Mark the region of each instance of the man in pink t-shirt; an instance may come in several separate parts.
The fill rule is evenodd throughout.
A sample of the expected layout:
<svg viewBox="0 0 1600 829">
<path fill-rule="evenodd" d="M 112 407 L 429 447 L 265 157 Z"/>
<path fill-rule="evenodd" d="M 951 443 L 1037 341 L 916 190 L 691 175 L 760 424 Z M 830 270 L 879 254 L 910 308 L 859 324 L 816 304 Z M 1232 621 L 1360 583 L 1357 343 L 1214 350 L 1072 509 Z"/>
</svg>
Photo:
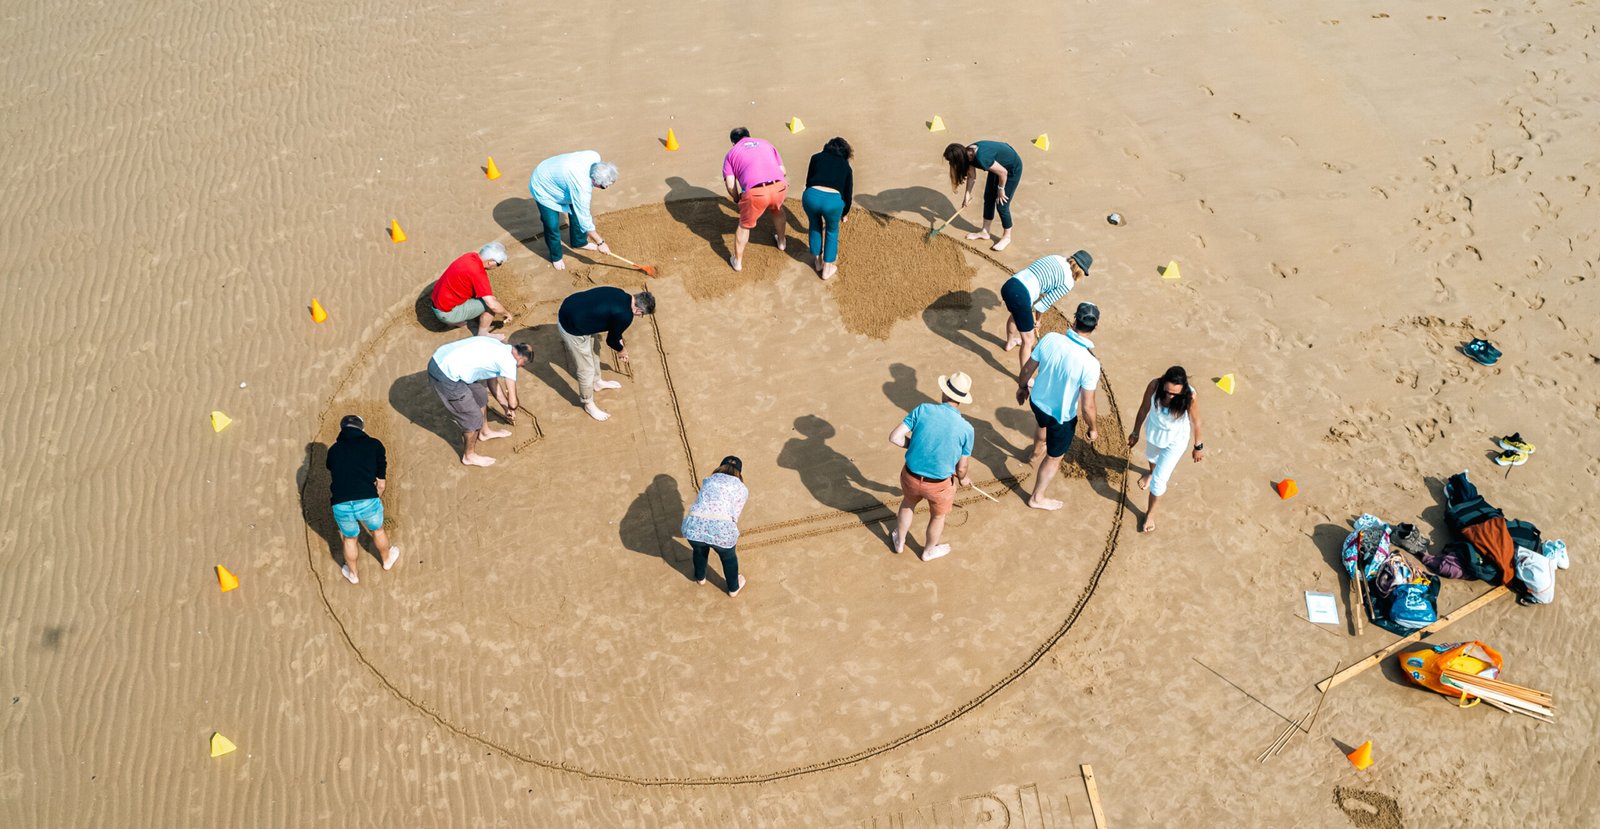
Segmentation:
<svg viewBox="0 0 1600 829">
<path fill-rule="evenodd" d="M 725 157 L 722 173 L 729 196 L 739 206 L 739 223 L 735 239 L 735 250 L 729 261 L 735 271 L 741 271 L 744 252 L 750 233 L 763 213 L 771 211 L 773 229 L 778 249 L 785 250 L 786 218 L 782 207 L 787 193 L 786 172 L 781 157 L 775 147 L 766 140 L 751 138 L 747 128 L 739 127 L 729 134 L 733 146 Z"/>
</svg>

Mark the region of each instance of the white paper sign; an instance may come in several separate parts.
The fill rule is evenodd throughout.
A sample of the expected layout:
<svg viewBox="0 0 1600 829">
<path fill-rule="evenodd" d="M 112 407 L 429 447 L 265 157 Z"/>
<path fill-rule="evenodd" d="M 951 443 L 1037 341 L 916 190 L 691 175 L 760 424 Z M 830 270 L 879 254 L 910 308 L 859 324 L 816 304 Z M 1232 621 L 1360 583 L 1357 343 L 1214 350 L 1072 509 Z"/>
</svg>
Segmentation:
<svg viewBox="0 0 1600 829">
<path fill-rule="evenodd" d="M 1339 619 L 1335 597 L 1329 593 L 1306 591 L 1305 600 L 1308 619 L 1314 623 L 1339 625 Z"/>
</svg>

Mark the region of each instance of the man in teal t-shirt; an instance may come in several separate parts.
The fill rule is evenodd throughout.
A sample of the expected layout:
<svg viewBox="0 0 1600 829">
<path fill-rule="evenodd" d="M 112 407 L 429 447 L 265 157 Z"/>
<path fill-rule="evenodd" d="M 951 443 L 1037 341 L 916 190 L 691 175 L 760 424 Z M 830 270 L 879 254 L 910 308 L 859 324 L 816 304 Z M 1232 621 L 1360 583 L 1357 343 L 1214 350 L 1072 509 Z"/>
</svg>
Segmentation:
<svg viewBox="0 0 1600 829">
<path fill-rule="evenodd" d="M 974 442 L 974 429 L 959 413 L 958 406 L 972 402 L 970 376 L 957 371 L 954 375 L 940 376 L 938 382 L 942 395 L 940 404 L 926 403 L 914 408 L 890 435 L 891 443 L 907 450 L 900 477 L 903 499 L 898 511 L 896 528 L 891 539 L 893 552 L 899 553 L 903 550 L 917 504 L 926 499 L 930 506 L 930 519 L 921 560 L 929 561 L 949 554 L 950 545 L 939 543 L 946 517 L 953 507 L 956 485 L 971 485 L 967 470 Z"/>
</svg>

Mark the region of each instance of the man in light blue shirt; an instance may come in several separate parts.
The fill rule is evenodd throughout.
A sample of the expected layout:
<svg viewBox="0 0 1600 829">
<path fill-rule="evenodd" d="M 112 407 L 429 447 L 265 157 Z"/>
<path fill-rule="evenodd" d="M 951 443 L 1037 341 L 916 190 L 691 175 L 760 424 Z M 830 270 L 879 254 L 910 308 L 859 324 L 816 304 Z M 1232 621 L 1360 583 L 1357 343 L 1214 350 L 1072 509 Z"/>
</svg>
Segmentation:
<svg viewBox="0 0 1600 829">
<path fill-rule="evenodd" d="M 1033 350 L 1020 375 L 1016 399 L 1019 404 L 1027 400 L 1036 418 L 1037 428 L 1033 449 L 1035 487 L 1029 502 L 1030 507 L 1045 510 L 1061 510 L 1063 501 L 1043 497 L 1043 493 L 1056 475 L 1062 459 L 1071 446 L 1080 414 L 1088 419 L 1088 439 L 1092 442 L 1097 438 L 1095 393 L 1101 370 L 1100 362 L 1093 353 L 1094 344 L 1086 337 L 1097 328 L 1100 315 L 1098 306 L 1085 302 L 1079 304 L 1075 312 L 1073 329 L 1065 334 L 1047 333 Z M 1030 394 L 1029 379 L 1033 381 Z"/>
<path fill-rule="evenodd" d="M 968 465 L 974 442 L 974 428 L 963 419 L 958 410 L 959 405 L 971 403 L 971 377 L 958 371 L 952 375 L 938 377 L 942 401 L 938 404 L 926 403 L 914 408 L 890 435 L 891 443 L 907 450 L 900 478 L 903 496 L 891 542 L 893 552 L 900 553 L 904 548 L 917 504 L 926 499 L 930 506 L 930 519 L 921 560 L 930 561 L 950 553 L 950 545 L 939 543 L 946 517 L 953 507 L 956 485 L 969 486 Z"/>
<path fill-rule="evenodd" d="M 609 254 L 611 250 L 597 233 L 591 210 L 592 188 L 605 189 L 615 183 L 618 173 L 614 164 L 602 161 L 599 153 L 594 151 L 579 151 L 547 158 L 536 167 L 529 180 L 529 190 L 537 206 L 552 264 L 558 270 L 565 270 L 560 231 L 561 214 L 569 214 L 570 245 L 575 249 L 591 250 Z"/>
</svg>

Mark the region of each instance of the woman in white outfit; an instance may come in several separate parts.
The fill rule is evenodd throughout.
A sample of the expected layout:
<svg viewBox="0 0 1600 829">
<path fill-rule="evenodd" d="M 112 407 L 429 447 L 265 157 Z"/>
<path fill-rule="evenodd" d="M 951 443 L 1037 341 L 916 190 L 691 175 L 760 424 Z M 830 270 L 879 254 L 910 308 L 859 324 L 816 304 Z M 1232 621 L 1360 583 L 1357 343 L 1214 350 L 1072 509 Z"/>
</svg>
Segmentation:
<svg viewBox="0 0 1600 829">
<path fill-rule="evenodd" d="M 1137 445 L 1142 426 L 1146 443 L 1146 457 L 1152 468 L 1139 479 L 1140 488 L 1148 490 L 1149 498 L 1140 532 L 1152 532 L 1155 528 L 1153 514 L 1159 498 L 1165 493 L 1168 481 L 1180 458 L 1193 440 L 1192 458 L 1195 463 L 1204 459 L 1196 397 L 1183 367 L 1173 365 L 1161 376 L 1154 379 L 1148 384 L 1128 442 L 1130 450 Z"/>
</svg>

